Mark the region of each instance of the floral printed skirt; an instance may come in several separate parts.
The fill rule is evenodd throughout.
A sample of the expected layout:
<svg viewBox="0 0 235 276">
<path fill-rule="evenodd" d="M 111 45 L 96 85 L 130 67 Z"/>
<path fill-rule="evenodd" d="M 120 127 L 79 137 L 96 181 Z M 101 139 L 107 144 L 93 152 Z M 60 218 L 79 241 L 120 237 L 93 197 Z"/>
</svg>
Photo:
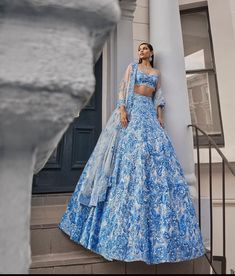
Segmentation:
<svg viewBox="0 0 235 276">
<path fill-rule="evenodd" d="M 128 262 L 135 261 L 142 261 L 148 264 L 156 264 L 166 262 L 176 262 L 190 260 L 202 256 L 205 252 L 203 241 L 196 214 L 185 178 L 171 141 L 165 130 L 159 124 L 151 97 L 135 94 L 129 123 L 127 128 L 123 128 L 115 156 L 114 167 L 111 177 L 106 200 L 91 207 L 78 203 L 78 198 L 80 187 L 78 182 L 76 189 L 71 198 L 66 211 L 60 221 L 59 228 L 69 235 L 71 240 L 100 255 L 110 261 L 114 259 Z"/>
</svg>

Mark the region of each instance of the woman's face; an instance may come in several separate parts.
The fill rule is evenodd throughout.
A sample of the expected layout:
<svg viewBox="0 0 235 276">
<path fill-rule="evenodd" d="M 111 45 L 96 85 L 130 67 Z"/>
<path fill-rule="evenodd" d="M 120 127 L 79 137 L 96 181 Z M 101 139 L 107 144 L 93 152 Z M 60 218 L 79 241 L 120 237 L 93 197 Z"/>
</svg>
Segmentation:
<svg viewBox="0 0 235 276">
<path fill-rule="evenodd" d="M 152 54 L 152 51 L 148 48 L 147 44 L 143 44 L 139 46 L 138 50 L 138 54 L 140 59 L 149 59 Z"/>
</svg>

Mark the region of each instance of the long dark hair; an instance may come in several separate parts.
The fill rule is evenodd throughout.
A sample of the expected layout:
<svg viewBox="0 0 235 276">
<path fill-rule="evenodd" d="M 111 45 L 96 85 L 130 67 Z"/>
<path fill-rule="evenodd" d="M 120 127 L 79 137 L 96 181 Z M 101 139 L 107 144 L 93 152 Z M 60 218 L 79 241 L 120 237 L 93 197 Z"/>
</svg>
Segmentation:
<svg viewBox="0 0 235 276">
<path fill-rule="evenodd" d="M 153 48 L 151 44 L 146 42 L 144 42 L 140 44 L 138 48 L 138 50 L 140 46 L 143 45 L 147 45 L 147 46 L 150 50 L 151 51 L 153 52 Z M 152 56 L 152 60 L 150 62 L 151 66 L 154 67 L 153 65 L 154 63 L 154 53 Z M 138 63 L 140 63 L 138 64 L 142 63 L 142 59 L 140 58 Z"/>
</svg>

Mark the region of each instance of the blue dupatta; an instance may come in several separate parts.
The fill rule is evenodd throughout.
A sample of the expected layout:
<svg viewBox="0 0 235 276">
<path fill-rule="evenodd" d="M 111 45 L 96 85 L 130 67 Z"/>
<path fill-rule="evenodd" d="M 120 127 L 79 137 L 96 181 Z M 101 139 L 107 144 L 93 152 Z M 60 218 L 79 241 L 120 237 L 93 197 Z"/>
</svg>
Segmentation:
<svg viewBox="0 0 235 276">
<path fill-rule="evenodd" d="M 96 206 L 100 202 L 105 201 L 108 187 L 111 185 L 110 177 L 113 169 L 113 162 L 119 139 L 120 131 L 122 127 L 120 121 L 120 114 L 119 109 L 120 105 L 125 105 L 128 116 L 130 116 L 133 103 L 134 87 L 138 65 L 138 62 L 132 62 L 127 68 L 124 76 L 121 82 L 118 97 L 118 102 L 117 106 L 111 115 L 105 127 L 102 131 L 95 147 L 83 171 L 78 183 L 77 188 L 80 189 L 79 194 L 78 201 L 82 204 L 89 206 Z M 155 106 L 160 105 L 164 108 L 165 102 L 162 93 L 158 93 L 158 89 L 154 95 L 153 99 Z"/>
</svg>

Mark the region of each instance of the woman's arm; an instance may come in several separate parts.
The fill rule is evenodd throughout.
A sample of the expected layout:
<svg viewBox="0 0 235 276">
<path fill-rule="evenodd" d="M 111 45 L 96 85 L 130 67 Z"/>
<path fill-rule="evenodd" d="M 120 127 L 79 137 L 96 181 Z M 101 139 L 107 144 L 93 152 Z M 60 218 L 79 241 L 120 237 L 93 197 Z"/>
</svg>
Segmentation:
<svg viewBox="0 0 235 276">
<path fill-rule="evenodd" d="M 157 110 L 158 110 L 158 120 L 161 126 L 164 128 L 164 121 L 162 113 L 162 108 L 159 106 Z"/>
<path fill-rule="evenodd" d="M 119 87 L 118 97 L 118 101 L 117 105 L 120 113 L 120 120 L 123 127 L 126 127 L 128 123 L 128 118 L 125 106 L 125 102 L 128 88 L 128 83 L 129 85 L 131 71 L 132 67 L 131 64 L 129 64 L 126 70 Z"/>
<path fill-rule="evenodd" d="M 166 103 L 165 102 L 164 96 L 163 96 L 161 88 L 161 79 L 160 70 L 158 74 L 159 76 L 156 89 L 154 100 L 154 105 L 156 106 L 157 112 L 157 116 L 158 120 L 160 123 L 162 127 L 164 127 L 163 112 Z"/>
</svg>

